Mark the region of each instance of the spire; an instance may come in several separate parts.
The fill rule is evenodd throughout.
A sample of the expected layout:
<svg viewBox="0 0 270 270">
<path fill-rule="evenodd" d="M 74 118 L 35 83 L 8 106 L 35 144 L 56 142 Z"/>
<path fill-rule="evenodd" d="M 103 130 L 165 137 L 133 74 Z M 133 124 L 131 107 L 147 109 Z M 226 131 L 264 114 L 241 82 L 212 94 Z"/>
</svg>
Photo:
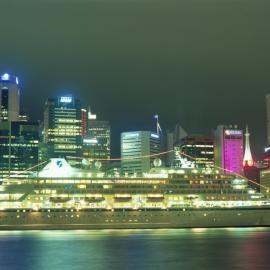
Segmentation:
<svg viewBox="0 0 270 270">
<path fill-rule="evenodd" d="M 154 115 L 154 117 L 156 120 L 156 131 L 159 136 L 162 132 L 161 125 L 160 127 L 159 121 L 159 117 L 156 113 L 156 115 Z"/>
<path fill-rule="evenodd" d="M 250 139 L 249 141 L 250 134 L 248 128 L 248 126 L 246 126 L 245 141 L 245 150 L 243 162 L 243 166 L 246 167 L 252 167 L 254 166 L 254 162 L 252 156 L 250 148 Z"/>
</svg>

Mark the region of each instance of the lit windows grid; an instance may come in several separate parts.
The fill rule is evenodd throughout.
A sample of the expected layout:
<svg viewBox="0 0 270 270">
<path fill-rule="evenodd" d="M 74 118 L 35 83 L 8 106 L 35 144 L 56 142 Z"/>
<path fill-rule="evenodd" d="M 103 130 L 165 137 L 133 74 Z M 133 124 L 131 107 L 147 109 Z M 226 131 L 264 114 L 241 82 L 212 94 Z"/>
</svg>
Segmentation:
<svg viewBox="0 0 270 270">
<path fill-rule="evenodd" d="M 81 156 L 82 145 L 81 122 L 82 124 L 81 115 L 81 106 L 79 101 L 71 98 L 72 102 L 67 102 L 65 103 L 61 102 L 61 98 L 56 99 L 49 99 L 46 103 L 46 109 L 44 115 L 45 137 L 45 143 L 48 143 L 48 158 L 63 157 L 68 159 L 70 163 L 77 166 L 80 162 L 77 160 L 69 160 L 68 156 Z"/>
<path fill-rule="evenodd" d="M 210 139 L 205 139 L 205 141 L 204 141 L 199 138 L 193 137 L 189 137 L 191 138 L 184 139 L 181 145 L 174 146 L 175 158 L 176 159 L 180 156 L 186 159 L 195 163 L 196 167 L 201 168 L 214 168 L 214 146 L 212 140 L 210 144 Z"/>
</svg>

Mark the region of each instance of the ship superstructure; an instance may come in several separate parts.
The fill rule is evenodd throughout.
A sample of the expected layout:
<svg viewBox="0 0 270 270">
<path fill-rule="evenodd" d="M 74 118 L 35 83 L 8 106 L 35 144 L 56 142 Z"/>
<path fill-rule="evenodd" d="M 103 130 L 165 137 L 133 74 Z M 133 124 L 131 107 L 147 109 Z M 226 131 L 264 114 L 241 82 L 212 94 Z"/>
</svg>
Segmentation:
<svg viewBox="0 0 270 270">
<path fill-rule="evenodd" d="M 110 223 L 112 228 L 123 228 L 136 227 L 140 228 L 157 227 L 182 227 L 219 226 L 244 225 L 245 220 L 239 219 L 244 214 L 240 211 L 254 210 L 248 213 L 252 216 L 252 220 L 246 223 L 251 227 L 255 221 L 262 225 L 270 225 L 270 203 L 263 195 L 250 189 L 246 180 L 230 175 L 223 175 L 217 170 L 180 169 L 176 170 L 156 168 L 142 177 L 108 177 L 99 172 L 93 173 L 72 168 L 62 159 L 52 159 L 48 165 L 35 176 L 23 177 L 14 176 L 4 180 L 0 188 L 0 226 L 7 228 L 51 228 L 74 227 L 83 228 L 108 228 Z M 214 215 L 210 220 L 203 219 L 209 223 L 203 223 L 198 220 L 194 219 L 194 213 L 200 213 L 202 210 L 204 217 Z M 176 213 L 181 216 L 184 212 L 193 215 L 178 219 Z M 238 212 L 233 214 L 238 223 L 234 224 L 233 219 L 229 217 L 234 210 Z M 255 216 L 265 210 L 267 221 L 261 216 Z M 137 217 L 126 219 L 127 213 Z M 159 213 L 162 218 L 158 220 Z"/>
</svg>

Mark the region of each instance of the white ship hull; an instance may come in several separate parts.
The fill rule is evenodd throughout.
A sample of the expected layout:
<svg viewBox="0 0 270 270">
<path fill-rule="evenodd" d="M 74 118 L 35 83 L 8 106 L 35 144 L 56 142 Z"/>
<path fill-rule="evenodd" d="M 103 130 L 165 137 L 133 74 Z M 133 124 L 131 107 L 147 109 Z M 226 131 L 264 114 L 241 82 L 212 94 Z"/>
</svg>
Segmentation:
<svg viewBox="0 0 270 270">
<path fill-rule="evenodd" d="M 60 229 L 139 229 L 162 228 L 182 228 L 239 227 L 264 226 L 270 226 L 270 208 L 251 208 L 241 209 L 177 209 L 163 210 L 159 209 L 151 210 L 150 209 L 144 210 L 116 209 L 114 211 L 108 210 L 101 210 L 86 209 L 82 210 L 68 209 L 55 209 L 34 211 L 25 209 L 16 210 L 0 211 L 0 230 L 27 230 Z"/>
</svg>

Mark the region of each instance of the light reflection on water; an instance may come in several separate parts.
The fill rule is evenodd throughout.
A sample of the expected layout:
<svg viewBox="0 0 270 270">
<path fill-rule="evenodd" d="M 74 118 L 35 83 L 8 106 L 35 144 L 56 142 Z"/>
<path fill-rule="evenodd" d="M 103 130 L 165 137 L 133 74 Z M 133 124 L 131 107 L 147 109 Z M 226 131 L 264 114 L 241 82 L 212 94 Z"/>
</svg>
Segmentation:
<svg viewBox="0 0 270 270">
<path fill-rule="evenodd" d="M 153 269 L 157 270 L 162 269 L 222 269 L 269 269 L 270 261 L 269 255 L 270 241 L 270 228 L 236 228 L 210 229 L 201 228 L 197 229 L 171 229 L 149 230 L 96 230 L 90 231 L 84 230 L 62 231 L 0 231 L 0 269 L 41 270 L 53 269 L 66 270 L 89 269 L 93 270 L 106 269 Z"/>
</svg>

